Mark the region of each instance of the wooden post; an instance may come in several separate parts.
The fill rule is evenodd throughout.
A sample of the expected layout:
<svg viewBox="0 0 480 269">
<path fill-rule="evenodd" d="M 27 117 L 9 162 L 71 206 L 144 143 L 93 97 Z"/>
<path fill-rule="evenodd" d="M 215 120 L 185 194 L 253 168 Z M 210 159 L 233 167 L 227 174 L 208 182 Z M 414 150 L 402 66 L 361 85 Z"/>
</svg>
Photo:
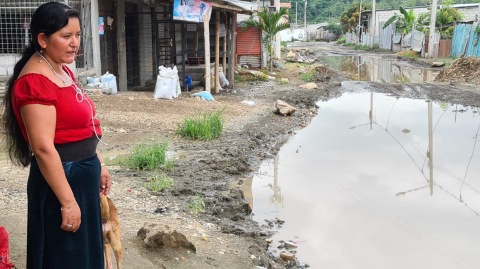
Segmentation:
<svg viewBox="0 0 480 269">
<path fill-rule="evenodd" d="M 235 79 L 234 74 L 235 76 L 236 58 L 236 38 L 237 18 L 237 13 L 233 12 L 232 13 L 232 19 L 231 32 L 232 36 L 231 40 L 230 57 L 229 62 L 230 60 L 230 68 L 229 72 L 230 76 L 229 77 L 230 81 L 230 85 L 233 89 L 235 85 Z"/>
<path fill-rule="evenodd" d="M 223 73 L 226 74 L 227 74 L 226 63 L 227 43 L 227 33 L 228 17 L 228 13 L 225 13 L 224 19 L 224 23 L 225 35 L 223 38 L 223 65 L 222 63 Z"/>
<path fill-rule="evenodd" d="M 220 51 L 219 50 L 219 38 L 220 18 L 220 11 L 218 10 L 216 11 L 215 30 L 215 93 L 218 93 L 219 91 L 219 64 L 220 66 L 219 61 L 220 61 L 219 56 Z"/>
<path fill-rule="evenodd" d="M 211 92 L 210 77 L 210 43 L 209 24 L 212 7 L 205 13 L 204 24 L 204 37 L 205 57 L 204 61 L 205 63 L 205 81 L 204 83 L 205 87 L 205 91 L 210 92 Z"/>
</svg>

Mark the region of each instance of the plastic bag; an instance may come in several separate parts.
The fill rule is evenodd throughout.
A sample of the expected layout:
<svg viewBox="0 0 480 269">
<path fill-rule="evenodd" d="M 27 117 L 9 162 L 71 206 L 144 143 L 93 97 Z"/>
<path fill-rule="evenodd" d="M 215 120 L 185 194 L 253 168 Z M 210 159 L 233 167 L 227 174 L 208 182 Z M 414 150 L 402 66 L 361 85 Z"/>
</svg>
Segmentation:
<svg viewBox="0 0 480 269">
<path fill-rule="evenodd" d="M 111 94 L 116 94 L 117 92 L 117 87 L 116 78 L 112 73 L 111 75 L 108 71 L 103 75 L 101 76 L 100 80 L 102 84 L 102 87 L 109 88 L 111 88 Z"/>
<path fill-rule="evenodd" d="M 175 66 L 172 68 L 160 66 L 159 69 L 159 73 L 157 76 L 157 80 L 154 93 L 154 98 L 156 99 L 160 98 L 163 99 L 167 99 L 171 100 L 173 98 L 177 98 L 181 93 L 180 84 L 179 80 L 177 67 Z"/>
</svg>

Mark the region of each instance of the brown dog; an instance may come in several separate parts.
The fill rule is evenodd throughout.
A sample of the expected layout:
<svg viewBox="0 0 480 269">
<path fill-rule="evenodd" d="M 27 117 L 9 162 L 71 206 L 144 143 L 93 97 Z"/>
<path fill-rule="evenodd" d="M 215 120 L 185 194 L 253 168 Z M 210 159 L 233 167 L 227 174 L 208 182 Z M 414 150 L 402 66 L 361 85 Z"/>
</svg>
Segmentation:
<svg viewBox="0 0 480 269">
<path fill-rule="evenodd" d="M 106 269 L 112 269 L 113 267 L 111 258 L 111 254 L 110 245 L 113 250 L 117 263 L 117 268 L 120 269 L 122 268 L 121 264 L 122 258 L 122 252 L 120 224 L 119 225 L 117 210 L 111 199 L 101 194 L 100 199 L 102 219 L 103 236 L 104 242 L 104 249 L 106 261 Z"/>
</svg>

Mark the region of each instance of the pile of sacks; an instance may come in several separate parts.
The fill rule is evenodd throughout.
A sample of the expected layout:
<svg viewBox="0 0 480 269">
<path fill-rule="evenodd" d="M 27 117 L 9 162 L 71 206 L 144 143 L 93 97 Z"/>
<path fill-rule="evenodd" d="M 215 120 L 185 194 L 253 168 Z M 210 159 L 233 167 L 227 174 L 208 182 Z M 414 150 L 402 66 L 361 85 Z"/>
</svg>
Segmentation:
<svg viewBox="0 0 480 269">
<path fill-rule="evenodd" d="M 159 69 L 159 74 L 157 75 L 157 79 L 154 94 L 154 99 L 166 99 L 170 100 L 177 97 L 181 94 L 181 90 L 178 73 L 177 67 L 175 65 L 173 68 L 161 66 L 157 69 Z"/>
<path fill-rule="evenodd" d="M 112 74 L 111 74 L 107 71 L 106 73 L 99 78 L 95 77 L 87 77 L 87 84 L 86 86 L 90 88 L 101 88 L 102 92 L 106 93 L 115 94 L 117 93 L 117 86 L 116 77 Z"/>
<path fill-rule="evenodd" d="M 226 78 L 224 73 L 223 72 L 223 67 L 220 66 L 219 69 L 219 77 L 220 85 L 219 90 L 223 90 L 224 87 L 228 87 L 229 86 L 229 82 Z M 211 91 L 214 91 L 215 89 L 215 67 L 210 68 L 210 85 Z M 205 77 L 203 77 L 204 83 L 205 86 Z M 214 63 L 212 63 L 213 66 L 216 64 Z"/>
</svg>

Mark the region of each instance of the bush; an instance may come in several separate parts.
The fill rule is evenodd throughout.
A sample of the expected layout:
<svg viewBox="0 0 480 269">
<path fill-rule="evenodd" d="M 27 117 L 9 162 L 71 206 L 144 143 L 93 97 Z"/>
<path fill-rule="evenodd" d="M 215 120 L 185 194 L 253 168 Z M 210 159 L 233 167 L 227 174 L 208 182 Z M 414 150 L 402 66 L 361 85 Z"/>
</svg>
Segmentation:
<svg viewBox="0 0 480 269">
<path fill-rule="evenodd" d="M 198 194 L 191 198 L 194 200 L 189 204 L 188 208 L 192 211 L 194 215 L 197 215 L 199 213 L 205 213 L 205 204 L 203 198 Z"/>
<path fill-rule="evenodd" d="M 174 179 L 169 177 L 162 173 L 153 176 L 150 181 L 144 184 L 144 187 L 152 191 L 156 192 L 171 187 L 174 183 Z"/>
<path fill-rule="evenodd" d="M 216 113 L 210 112 L 206 112 L 202 115 L 198 114 L 192 117 L 187 117 L 183 119 L 182 123 L 179 123 L 178 126 L 177 133 L 187 138 L 192 139 L 205 140 L 209 140 L 217 138 L 222 134 L 224 121 L 221 117 L 221 115 L 224 111 L 226 107 L 225 106 L 222 110 Z"/>
<path fill-rule="evenodd" d="M 166 153 L 168 146 L 168 142 L 164 142 L 160 145 L 156 144 L 140 144 L 135 146 L 132 152 L 133 156 L 129 157 L 125 162 L 124 165 L 128 168 L 139 170 L 150 170 L 150 171 L 162 169 L 168 171 L 172 170 L 174 165 L 174 161 L 168 159 Z"/>
</svg>

